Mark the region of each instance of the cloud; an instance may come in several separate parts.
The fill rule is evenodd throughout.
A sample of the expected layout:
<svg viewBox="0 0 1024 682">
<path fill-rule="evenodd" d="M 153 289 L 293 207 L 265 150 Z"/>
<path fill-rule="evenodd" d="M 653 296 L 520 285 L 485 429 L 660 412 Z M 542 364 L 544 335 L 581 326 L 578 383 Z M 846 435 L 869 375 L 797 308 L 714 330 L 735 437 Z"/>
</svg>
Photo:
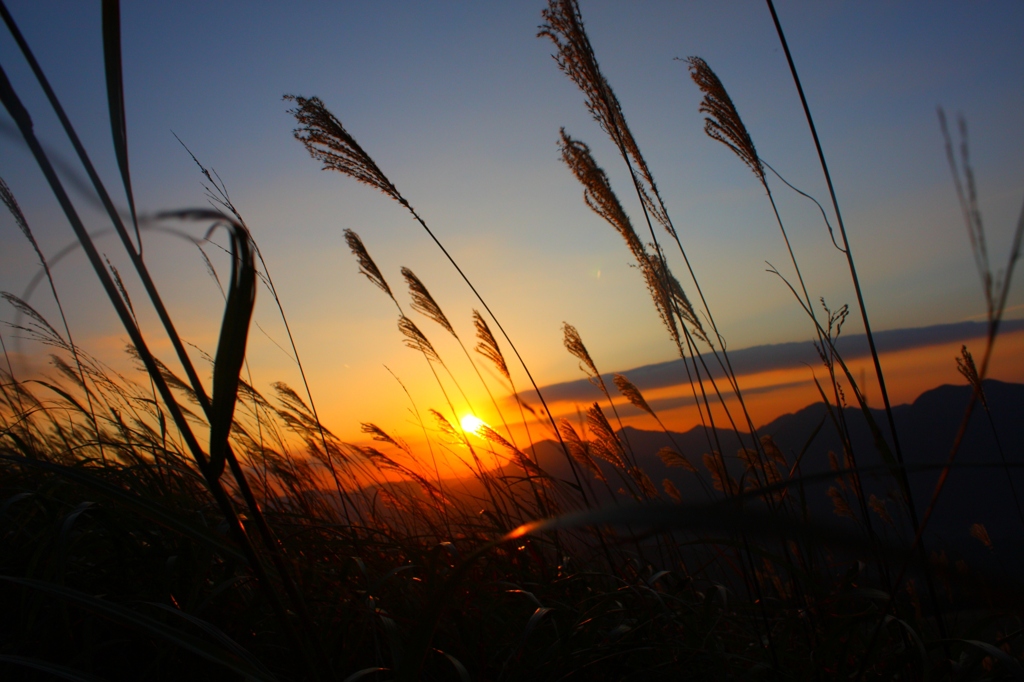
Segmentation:
<svg viewBox="0 0 1024 682">
<path fill-rule="evenodd" d="M 812 341 L 757 346 L 729 352 L 729 360 L 736 374 L 740 376 L 804 366 L 820 367 L 820 359 Z M 982 337 L 987 334 L 987 322 L 962 322 L 950 324 L 876 332 L 874 336 L 878 353 L 889 353 Z M 622 372 L 642 391 L 651 391 L 689 383 L 686 368 L 682 359 L 631 368 Z M 596 398 L 594 387 L 584 377 L 578 380 L 553 384 L 540 388 L 548 402 L 590 402 Z M 841 356 L 848 362 L 870 355 L 865 334 L 840 336 L 836 345 Z M 720 362 L 711 354 L 703 356 L 703 361 L 713 378 L 717 380 L 725 376 Z M 999 331 L 1007 333 L 1024 329 L 1024 319 L 1003 321 Z M 692 396 L 662 399 L 672 403 L 652 407 L 668 408 L 693 403 Z M 612 387 L 612 374 L 603 374 L 606 383 Z M 773 390 L 779 386 L 765 386 L 757 392 Z"/>
</svg>

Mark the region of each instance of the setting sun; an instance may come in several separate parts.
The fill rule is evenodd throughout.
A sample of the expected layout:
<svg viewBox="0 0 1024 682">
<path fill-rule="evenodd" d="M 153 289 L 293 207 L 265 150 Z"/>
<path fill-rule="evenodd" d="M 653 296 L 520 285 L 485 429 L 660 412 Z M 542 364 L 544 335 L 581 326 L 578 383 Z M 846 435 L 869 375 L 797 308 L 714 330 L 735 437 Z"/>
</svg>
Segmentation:
<svg viewBox="0 0 1024 682">
<path fill-rule="evenodd" d="M 461 419 L 460 423 L 462 428 L 466 433 L 470 433 L 479 436 L 483 427 L 488 426 L 485 422 L 476 416 L 471 414 L 467 414 Z"/>
</svg>

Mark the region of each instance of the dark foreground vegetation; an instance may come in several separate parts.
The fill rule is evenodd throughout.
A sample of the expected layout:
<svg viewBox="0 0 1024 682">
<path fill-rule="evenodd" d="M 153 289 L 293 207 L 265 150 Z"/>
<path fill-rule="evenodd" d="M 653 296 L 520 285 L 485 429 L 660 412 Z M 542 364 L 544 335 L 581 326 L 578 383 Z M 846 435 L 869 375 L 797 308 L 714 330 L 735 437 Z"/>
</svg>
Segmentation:
<svg viewBox="0 0 1024 682">
<path fill-rule="evenodd" d="M 626 402 L 662 422 L 628 377 L 601 373 L 575 327 L 565 325 L 565 346 L 604 396 L 575 422 L 552 420 L 541 392 L 513 385 L 509 362 L 522 359 L 484 299 L 473 313 L 476 351 L 518 400 L 501 420 L 530 426 L 535 447 L 517 444 L 511 428 L 482 427 L 471 437 L 450 410 L 419 412 L 427 449 L 419 452 L 371 423 L 362 426 L 378 447 L 347 445 L 319 421 L 312 396 L 279 383 L 267 394 L 244 380 L 246 338 L 257 288 L 277 297 L 262 256 L 216 177 L 201 167 L 220 210 L 185 210 L 159 217 L 225 229 L 232 258 L 211 381 L 203 383 L 146 268 L 129 180 L 121 87 L 118 3 L 105 0 L 103 26 L 112 131 L 131 217 L 117 210 L 5 6 L 2 17 L 51 101 L 145 291 L 131 299 L 119 273 L 102 260 L 33 130 L 30 114 L 2 72 L 0 98 L 25 139 L 124 326 L 141 382 L 107 368 L 76 344 L 65 320 L 53 324 L 16 296 L 4 295 L 17 317 L 10 327 L 52 351 L 52 377 L 19 377 L 8 360 L 0 373 L 0 673 L 5 679 L 500 680 L 851 679 L 1015 679 L 1023 676 L 1020 469 L 1022 387 L 985 380 L 1024 230 L 1022 214 L 1006 267 L 993 276 L 965 148 L 958 156 L 947 132 L 949 157 L 988 307 L 987 337 L 977 360 L 965 347 L 959 362 L 965 385 L 928 392 L 912 406 L 890 406 L 838 204 L 824 225 L 848 265 L 884 401 L 872 410 L 835 345 L 849 311 L 812 300 L 795 259 L 775 273 L 807 315 L 821 360 L 820 403 L 758 429 L 744 408 L 742 388 L 661 194 L 589 45 L 576 2 L 550 0 L 540 33 L 554 43 L 557 64 L 584 94 L 586 105 L 628 166 L 643 227 L 638 232 L 585 143 L 562 131 L 562 159 L 583 186 L 585 202 L 622 236 L 691 381 L 703 425 L 686 434 L 624 429 L 616 410 Z M 289 95 L 298 139 L 322 165 L 369 185 L 402 205 L 433 238 L 427 223 L 319 98 Z M 707 133 L 735 153 L 763 187 L 787 247 L 788 237 L 770 188 L 787 185 L 763 162 L 722 84 L 703 59 L 689 59 L 690 75 L 704 94 Z M 397 306 L 403 340 L 445 378 L 447 367 L 354 232 L 345 234 L 362 273 Z M 413 310 L 459 338 L 441 308 L 413 272 L 402 270 Z M 137 305 L 154 308 L 175 358 L 159 361 L 136 321 Z M 469 464 L 462 478 L 443 478 L 435 462 L 443 449 L 458 450 Z M 15 223 L 35 247 L 33 232 L 5 183 L 0 194 Z"/>
</svg>

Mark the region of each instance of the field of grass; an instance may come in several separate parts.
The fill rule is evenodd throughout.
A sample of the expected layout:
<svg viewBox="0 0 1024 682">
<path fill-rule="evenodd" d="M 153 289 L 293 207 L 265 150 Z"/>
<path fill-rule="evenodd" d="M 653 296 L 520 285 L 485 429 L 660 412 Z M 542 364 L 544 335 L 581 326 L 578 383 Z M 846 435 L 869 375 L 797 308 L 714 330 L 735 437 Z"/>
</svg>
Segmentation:
<svg viewBox="0 0 1024 682">
<path fill-rule="evenodd" d="M 416 449 L 372 423 L 361 426 L 375 446 L 347 444 L 322 423 L 308 388 L 274 384 L 272 394 L 247 381 L 246 347 L 256 293 L 278 298 L 259 249 L 216 175 L 199 166 L 217 209 L 182 210 L 158 216 L 164 222 L 191 222 L 226 233 L 232 271 L 221 281 L 225 310 L 209 382 L 202 379 L 146 267 L 128 170 L 117 1 L 103 1 L 103 35 L 110 120 L 128 211 L 120 212 L 5 7 L 2 16 L 56 112 L 146 294 L 131 299 L 118 271 L 97 250 L 7 74 L 0 72 L 0 98 L 27 144 L 124 327 L 138 374 L 119 374 L 76 344 L 42 252 L 8 185 L 0 180 L 0 195 L 14 222 L 36 250 L 62 319 L 50 321 L 17 296 L 3 294 L 18 320 L 0 332 L 29 338 L 52 352 L 50 377 L 19 377 L 8 357 L 0 366 L 0 675 L 5 679 L 499 680 L 852 679 L 1016 679 L 1024 676 L 1021 581 L 987 563 L 933 549 L 927 531 L 943 491 L 965 473 L 958 456 L 975 428 L 990 428 L 996 448 L 970 465 L 996 472 L 1006 516 L 1024 528 L 1015 475 L 1020 454 L 1001 446 L 986 376 L 1024 232 L 1022 214 L 1004 266 L 990 264 L 967 148 L 940 122 L 988 313 L 986 343 L 976 358 L 965 348 L 959 362 L 965 385 L 951 437 L 931 464 L 911 463 L 889 399 L 836 193 L 820 204 L 823 224 L 848 267 L 856 303 L 830 309 L 807 288 L 772 191 L 795 191 L 761 159 L 723 83 L 700 57 L 687 59 L 710 137 L 724 144 L 756 177 L 791 258 L 775 272 L 805 316 L 820 356 L 820 419 L 792 445 L 760 432 L 744 406 L 743 387 L 659 189 L 587 38 L 576 1 L 549 0 L 540 34 L 554 45 L 556 60 L 627 167 L 634 186 L 620 189 L 642 217 L 634 222 L 587 144 L 562 130 L 559 150 L 590 208 L 621 236 L 688 375 L 703 425 L 690 434 L 673 434 L 627 376 L 608 382 L 575 327 L 564 325 L 564 344 L 605 399 L 581 409 L 579 422 L 553 419 L 542 391 L 499 319 L 421 215 L 323 101 L 314 96 L 286 95 L 297 139 L 323 168 L 364 184 L 403 206 L 477 297 L 474 340 L 461 338 L 423 282 L 410 269 L 401 270 L 407 296 L 380 270 L 358 233 L 344 234 L 361 273 L 395 306 L 404 343 L 426 360 L 440 385 L 459 392 L 436 410 L 408 396 L 425 441 Z M 849 315 L 866 329 L 883 405 L 872 410 L 835 344 Z M 650 459 L 626 434 L 614 399 L 621 397 L 656 421 L 666 444 L 656 458 L 693 485 L 654 475 Z M 466 399 L 460 383 L 482 383 L 502 424 L 458 423 L 452 401 Z M 455 377 L 427 336 L 435 332 L 454 336 L 476 374 Z M 156 313 L 171 349 L 163 360 L 137 321 L 140 305 Z M 994 551 L 986 526 L 970 527 L 979 558 Z M 465 469 L 453 475 L 438 463 L 455 451 Z M 924 468 L 936 483 L 924 491 L 910 479 Z M 837 446 L 826 454 L 811 447 L 821 433 Z M 510 366 L 521 367 L 531 386 L 514 385 Z M 810 134 L 818 145 L 812 114 L 804 103 Z M 802 100 L 798 69 L 789 61 Z"/>
</svg>

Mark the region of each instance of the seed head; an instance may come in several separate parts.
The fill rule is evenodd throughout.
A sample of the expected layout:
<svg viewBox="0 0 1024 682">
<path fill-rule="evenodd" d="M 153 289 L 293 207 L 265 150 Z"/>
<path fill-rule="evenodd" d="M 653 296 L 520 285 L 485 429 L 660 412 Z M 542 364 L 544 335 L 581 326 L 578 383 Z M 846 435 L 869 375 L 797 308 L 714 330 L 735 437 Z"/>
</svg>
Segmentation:
<svg viewBox="0 0 1024 682">
<path fill-rule="evenodd" d="M 312 157 L 323 164 L 322 170 L 335 170 L 376 188 L 401 203 L 405 203 L 397 189 L 383 173 L 373 160 L 347 131 L 339 120 L 329 111 L 318 97 L 308 98 L 285 94 L 284 100 L 294 102 L 297 106 L 289 111 L 296 119 L 300 126 L 293 131 L 296 139 L 303 143 Z"/>
<path fill-rule="evenodd" d="M 705 131 L 708 136 L 725 144 L 751 169 L 762 183 L 766 183 L 764 170 L 756 151 L 752 140 L 727 92 L 719 79 L 702 58 L 691 57 L 687 60 L 693 80 L 705 95 L 698 110 L 709 115 L 705 120 Z"/>
</svg>

